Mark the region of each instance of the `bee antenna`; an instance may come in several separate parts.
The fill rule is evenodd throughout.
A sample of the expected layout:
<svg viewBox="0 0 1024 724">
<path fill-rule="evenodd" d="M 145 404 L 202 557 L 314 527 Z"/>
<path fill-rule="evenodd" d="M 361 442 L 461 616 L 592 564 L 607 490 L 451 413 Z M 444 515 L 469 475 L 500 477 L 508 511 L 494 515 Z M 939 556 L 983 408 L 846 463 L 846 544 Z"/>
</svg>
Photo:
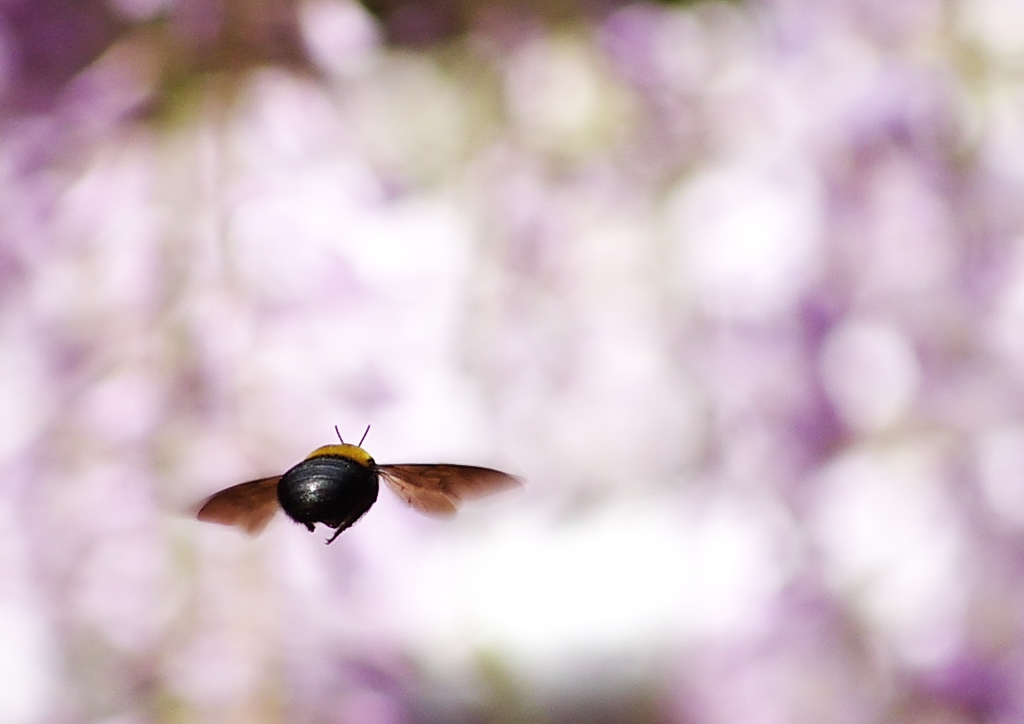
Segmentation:
<svg viewBox="0 0 1024 724">
<path fill-rule="evenodd" d="M 338 437 L 340 442 L 344 445 L 344 441 L 340 433 L 339 429 L 337 425 L 335 425 L 334 428 Z"/>
<path fill-rule="evenodd" d="M 367 427 L 364 433 L 359 442 L 358 446 L 361 447 L 370 429 L 370 425 L 367 425 Z"/>
</svg>

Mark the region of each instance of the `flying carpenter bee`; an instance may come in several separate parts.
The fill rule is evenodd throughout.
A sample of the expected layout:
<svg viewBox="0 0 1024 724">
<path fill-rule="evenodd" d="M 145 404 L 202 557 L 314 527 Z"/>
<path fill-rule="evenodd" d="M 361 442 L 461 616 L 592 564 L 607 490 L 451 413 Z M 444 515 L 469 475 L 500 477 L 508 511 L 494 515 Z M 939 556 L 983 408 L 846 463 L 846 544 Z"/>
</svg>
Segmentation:
<svg viewBox="0 0 1024 724">
<path fill-rule="evenodd" d="M 361 446 L 369 430 L 369 425 L 358 445 L 346 444 L 335 426 L 340 443 L 319 447 L 302 461 L 281 475 L 258 479 L 229 487 L 213 495 L 202 504 L 197 513 L 199 520 L 241 527 L 251 534 L 259 533 L 269 522 L 279 507 L 293 520 L 314 532 L 316 523 L 322 523 L 335 530 L 326 543 L 330 543 L 365 514 L 377 499 L 380 478 L 410 507 L 428 515 L 452 516 L 461 502 L 521 486 L 516 477 L 494 469 L 474 466 L 449 464 L 413 464 L 379 465 Z"/>
</svg>

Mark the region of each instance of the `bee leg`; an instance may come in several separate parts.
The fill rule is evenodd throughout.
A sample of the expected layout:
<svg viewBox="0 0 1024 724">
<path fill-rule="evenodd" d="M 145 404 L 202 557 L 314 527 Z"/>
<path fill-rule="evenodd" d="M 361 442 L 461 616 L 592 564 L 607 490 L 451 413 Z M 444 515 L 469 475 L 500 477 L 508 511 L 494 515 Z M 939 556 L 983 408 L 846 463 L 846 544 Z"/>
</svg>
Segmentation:
<svg viewBox="0 0 1024 724">
<path fill-rule="evenodd" d="M 368 504 L 365 508 L 359 509 L 339 521 L 337 519 L 329 521 L 321 521 L 326 525 L 335 527 L 335 531 L 333 535 L 325 544 L 329 544 L 335 540 L 340 534 L 351 526 L 364 515 L 369 506 Z"/>
<path fill-rule="evenodd" d="M 304 523 L 305 527 L 307 528 L 309 532 L 314 532 L 315 530 L 315 524 L 306 522 L 308 523 Z"/>
</svg>

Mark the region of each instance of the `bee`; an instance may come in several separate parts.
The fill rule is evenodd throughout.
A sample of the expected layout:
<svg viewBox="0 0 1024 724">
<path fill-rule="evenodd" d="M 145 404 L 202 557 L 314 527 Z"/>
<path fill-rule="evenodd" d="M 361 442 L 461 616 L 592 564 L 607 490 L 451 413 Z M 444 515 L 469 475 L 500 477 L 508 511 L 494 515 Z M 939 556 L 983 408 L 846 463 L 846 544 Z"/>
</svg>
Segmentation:
<svg viewBox="0 0 1024 724">
<path fill-rule="evenodd" d="M 361 447 L 369 431 L 369 425 L 358 445 L 346 444 L 335 426 L 340 443 L 321 446 L 283 474 L 242 483 L 217 492 L 202 503 L 197 512 L 198 520 L 240 527 L 254 535 L 262 531 L 280 507 L 292 520 L 313 532 L 318 522 L 333 528 L 335 533 L 325 542 L 330 543 L 365 514 L 377 499 L 381 479 L 407 504 L 422 513 L 439 516 L 452 516 L 461 502 L 521 486 L 521 481 L 512 475 L 490 468 L 451 464 L 412 464 L 380 465 Z"/>
</svg>

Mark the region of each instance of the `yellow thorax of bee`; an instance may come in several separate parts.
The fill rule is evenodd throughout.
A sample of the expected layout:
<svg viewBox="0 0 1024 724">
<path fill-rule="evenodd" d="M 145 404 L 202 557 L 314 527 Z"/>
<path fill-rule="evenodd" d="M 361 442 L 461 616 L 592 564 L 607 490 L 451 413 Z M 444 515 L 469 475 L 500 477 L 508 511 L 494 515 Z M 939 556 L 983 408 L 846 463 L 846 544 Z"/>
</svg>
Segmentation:
<svg viewBox="0 0 1024 724">
<path fill-rule="evenodd" d="M 350 459 L 365 467 L 370 467 L 375 464 L 373 458 L 362 448 L 356 445 L 343 443 L 321 446 L 315 450 L 306 457 L 307 460 L 323 456 L 336 456 Z"/>
</svg>

